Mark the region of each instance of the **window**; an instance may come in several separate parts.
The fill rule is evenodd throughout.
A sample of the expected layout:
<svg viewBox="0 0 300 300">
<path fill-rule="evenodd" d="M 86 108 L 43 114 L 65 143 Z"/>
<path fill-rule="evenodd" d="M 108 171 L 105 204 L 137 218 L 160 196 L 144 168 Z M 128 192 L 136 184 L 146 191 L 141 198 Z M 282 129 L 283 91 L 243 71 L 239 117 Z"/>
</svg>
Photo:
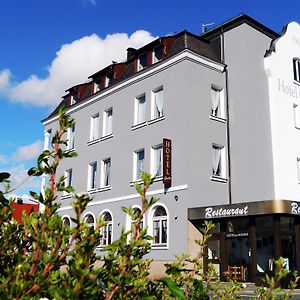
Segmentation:
<svg viewBox="0 0 300 300">
<path fill-rule="evenodd" d="M 110 176 L 111 170 L 111 159 L 109 158 L 107 159 L 102 161 L 102 170 L 101 183 L 101 187 L 106 187 L 111 185 L 111 174 Z"/>
<path fill-rule="evenodd" d="M 168 221 L 167 217 L 167 213 L 164 207 L 162 206 L 157 206 L 154 211 L 152 220 L 153 224 L 153 246 L 166 246 L 167 244 L 167 221 Z"/>
<path fill-rule="evenodd" d="M 101 89 L 101 81 L 95 81 L 94 84 L 94 93 L 96 93 L 100 91 Z"/>
<path fill-rule="evenodd" d="M 97 169 L 97 162 L 92 162 L 94 163 L 90 163 L 88 169 L 88 190 L 91 190 L 96 188 Z"/>
<path fill-rule="evenodd" d="M 135 121 L 134 123 L 135 125 L 140 124 L 146 121 L 145 111 L 146 109 L 146 104 L 145 99 L 146 101 L 145 94 L 142 95 L 136 98 L 135 103 Z"/>
<path fill-rule="evenodd" d="M 163 46 L 161 45 L 156 47 L 155 47 L 153 51 L 153 63 L 160 62 L 158 61 L 162 60 L 163 52 Z"/>
<path fill-rule="evenodd" d="M 300 185 L 300 157 L 298 157 L 297 160 L 297 166 L 298 178 L 298 182 Z"/>
<path fill-rule="evenodd" d="M 145 68 L 146 66 L 147 68 L 147 54 L 145 53 L 141 55 L 140 55 L 138 59 L 138 71 L 139 71 Z"/>
<path fill-rule="evenodd" d="M 293 61 L 293 66 L 294 80 L 300 82 L 300 59 L 298 58 L 294 58 Z"/>
<path fill-rule="evenodd" d="M 45 131 L 44 134 L 44 150 L 49 150 L 51 148 L 52 138 L 52 131 L 53 130 L 49 129 Z"/>
<path fill-rule="evenodd" d="M 162 117 L 164 115 L 163 110 L 163 89 L 162 87 L 152 92 L 152 119 L 154 119 Z"/>
<path fill-rule="evenodd" d="M 68 216 L 64 216 L 62 219 L 63 226 L 66 226 L 71 227 L 71 221 L 69 217 Z"/>
<path fill-rule="evenodd" d="M 67 133 L 68 137 L 67 146 L 67 150 L 71 150 L 75 148 L 75 126 L 71 126 L 73 127 L 68 128 L 68 132 Z"/>
<path fill-rule="evenodd" d="M 212 163 L 212 175 L 217 177 L 226 178 L 225 158 L 225 150 L 224 146 L 213 144 L 212 147 L 213 152 Z"/>
<path fill-rule="evenodd" d="M 73 178 L 72 169 L 69 169 L 65 171 L 65 187 L 72 186 L 72 180 Z"/>
<path fill-rule="evenodd" d="M 113 82 L 113 73 L 110 73 L 109 75 L 108 73 L 105 79 L 105 87 L 106 87 L 110 86 Z"/>
<path fill-rule="evenodd" d="M 89 213 L 90 214 L 86 214 L 84 218 L 84 223 L 88 224 L 87 225 L 87 226 L 92 227 L 96 228 L 95 227 L 95 219 L 93 215 Z"/>
<path fill-rule="evenodd" d="M 142 149 L 135 152 L 134 153 L 134 173 L 133 180 L 137 180 L 141 178 L 141 175 L 144 170 L 144 167 L 145 153 L 144 149 Z"/>
<path fill-rule="evenodd" d="M 110 108 L 104 111 L 103 128 L 103 136 L 111 135 L 112 134 L 112 130 L 113 114 L 113 110 L 114 109 Z"/>
<path fill-rule="evenodd" d="M 133 210 L 135 218 L 133 219 L 131 219 L 131 227 L 135 226 L 136 221 L 141 214 L 141 209 L 137 207 L 133 208 Z M 142 230 L 143 228 L 143 219 L 142 219 L 139 225 L 139 230 Z"/>
<path fill-rule="evenodd" d="M 73 91 L 70 96 L 71 97 L 70 102 L 71 105 L 75 104 L 79 100 L 77 91 Z"/>
<path fill-rule="evenodd" d="M 151 173 L 155 176 L 162 176 L 163 174 L 163 169 L 162 171 L 163 165 L 163 147 L 161 144 L 152 148 L 152 158 L 151 165 L 152 165 L 151 169 Z"/>
<path fill-rule="evenodd" d="M 295 104 L 293 104 L 294 114 L 294 121 L 295 127 L 300 129 L 300 109 L 299 105 Z"/>
<path fill-rule="evenodd" d="M 102 219 L 105 223 L 105 224 L 101 229 L 101 233 L 100 246 L 103 246 L 108 245 L 112 243 L 112 217 L 110 213 L 109 212 L 105 212 L 102 217 Z"/>
<path fill-rule="evenodd" d="M 99 114 L 97 114 L 91 117 L 90 136 L 90 141 L 94 141 L 98 139 L 99 139 Z"/>
<path fill-rule="evenodd" d="M 212 86 L 211 89 L 211 115 L 212 117 L 221 118 L 225 118 L 224 105 L 224 99 L 223 90 L 219 88 Z"/>
</svg>

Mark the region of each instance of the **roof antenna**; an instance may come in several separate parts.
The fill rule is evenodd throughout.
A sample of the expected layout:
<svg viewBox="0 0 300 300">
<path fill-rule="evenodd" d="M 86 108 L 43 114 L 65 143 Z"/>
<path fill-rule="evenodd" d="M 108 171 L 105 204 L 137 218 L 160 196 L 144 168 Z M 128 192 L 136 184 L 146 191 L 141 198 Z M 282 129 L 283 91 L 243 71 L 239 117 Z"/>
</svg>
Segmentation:
<svg viewBox="0 0 300 300">
<path fill-rule="evenodd" d="M 201 25 L 202 23 L 202 34 L 203 34 L 208 31 L 208 26 L 211 26 L 215 24 L 216 23 L 206 23 L 202 22 Z"/>
</svg>

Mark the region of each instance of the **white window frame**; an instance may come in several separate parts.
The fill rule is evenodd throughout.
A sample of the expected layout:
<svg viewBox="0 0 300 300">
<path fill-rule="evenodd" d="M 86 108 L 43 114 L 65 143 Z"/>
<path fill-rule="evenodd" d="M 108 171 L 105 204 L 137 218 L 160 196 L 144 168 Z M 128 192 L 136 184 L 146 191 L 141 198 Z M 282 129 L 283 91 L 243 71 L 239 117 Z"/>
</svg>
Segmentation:
<svg viewBox="0 0 300 300">
<path fill-rule="evenodd" d="M 293 77 L 294 81 L 300 82 L 300 59 L 298 58 L 293 58 Z"/>
<path fill-rule="evenodd" d="M 147 66 L 147 53 L 142 53 L 142 54 L 138 56 L 138 66 L 137 70 L 139 71 L 145 69 Z M 145 64 L 141 63 L 141 58 L 145 58 Z"/>
<path fill-rule="evenodd" d="M 109 187 L 111 186 L 111 157 L 104 159 L 101 162 L 101 173 L 100 188 Z M 108 183 L 106 182 L 107 180 L 107 176 L 108 176 Z M 109 169 L 107 169 L 107 167 L 109 164 Z M 107 175 L 107 171 L 109 174 Z"/>
<path fill-rule="evenodd" d="M 164 47 L 163 45 L 159 45 L 153 48 L 152 57 L 152 62 L 155 63 L 156 63 L 162 60 L 163 59 L 163 55 Z M 156 51 L 159 49 L 161 49 L 162 53 L 161 54 L 161 58 L 159 59 L 157 59 L 156 55 Z"/>
<path fill-rule="evenodd" d="M 148 215 L 149 224 L 148 229 L 148 234 L 154 237 L 154 221 L 156 221 L 160 220 L 160 225 L 162 225 L 162 220 L 166 220 L 167 228 L 167 239 L 166 243 L 162 243 L 161 241 L 162 235 L 162 226 L 160 228 L 160 235 L 159 239 L 160 239 L 159 243 L 155 243 L 155 242 L 156 241 L 152 240 L 152 249 L 168 249 L 169 242 L 170 238 L 170 229 L 169 231 L 170 225 L 169 223 L 170 217 L 167 207 L 162 203 L 156 203 L 156 205 L 152 207 Z M 160 217 L 154 217 L 154 214 L 156 210 L 156 209 L 161 206 L 164 208 L 166 212 L 166 216 Z"/>
<path fill-rule="evenodd" d="M 88 167 L 88 178 L 87 189 L 88 191 L 93 190 L 95 190 L 97 185 L 97 172 L 98 170 L 97 161 L 93 161 L 95 162 L 91 162 Z"/>
<path fill-rule="evenodd" d="M 98 140 L 100 137 L 100 117 L 99 112 L 91 117 L 90 126 L 90 142 Z"/>
<path fill-rule="evenodd" d="M 101 229 L 101 235 L 103 235 L 105 231 L 106 232 L 108 233 L 110 229 L 111 234 L 110 237 L 110 241 L 109 243 L 109 239 L 105 238 L 107 239 L 100 238 L 99 247 L 103 247 L 112 243 L 113 241 L 113 215 L 110 210 L 106 209 L 100 213 L 100 216 L 103 220 L 105 215 L 105 214 L 109 214 L 111 218 L 111 220 L 106 223 Z"/>
<path fill-rule="evenodd" d="M 225 104 L 224 89 L 219 87 L 215 85 L 211 85 L 211 89 L 210 91 L 211 93 L 210 98 L 211 108 L 210 117 L 213 119 L 220 119 L 225 120 Z M 218 93 L 219 95 L 219 101 L 218 105 L 214 102 L 213 97 L 214 99 L 214 93 Z M 216 106 L 216 109 L 214 109 L 214 106 Z"/>
<path fill-rule="evenodd" d="M 151 176 L 155 176 L 159 178 L 163 176 L 163 144 L 159 144 L 154 146 L 151 148 L 151 162 L 150 173 L 153 175 Z M 161 163 L 160 170 L 160 174 L 157 174 L 157 172 L 159 168 L 158 163 L 159 165 L 158 158 L 159 158 L 158 154 L 160 151 L 160 165 Z"/>
<path fill-rule="evenodd" d="M 102 137 L 104 137 L 112 135 L 113 131 L 113 108 L 111 107 L 107 109 L 103 112 L 103 128 Z M 109 121 L 110 123 L 110 129 L 109 126 Z"/>
<path fill-rule="evenodd" d="M 44 132 L 44 146 L 43 150 L 48 150 L 50 149 L 52 145 L 51 146 L 52 140 L 52 130 L 50 129 L 46 130 Z"/>
<path fill-rule="evenodd" d="M 135 98 L 135 104 L 134 121 L 134 125 L 137 125 L 142 124 L 146 122 L 146 94 L 144 93 Z M 140 103 L 142 103 L 141 100 L 144 99 L 143 104 Z"/>
<path fill-rule="evenodd" d="M 152 120 L 164 117 L 164 91 L 163 86 L 161 86 L 157 88 L 153 90 L 152 89 L 151 96 L 151 118 Z M 162 112 L 159 111 L 157 103 L 156 97 L 159 92 L 162 92 Z"/>
<path fill-rule="evenodd" d="M 226 159 L 226 155 L 225 146 L 213 143 L 212 146 L 212 172 L 211 179 L 216 179 L 216 180 L 220 179 L 222 180 L 226 180 L 227 176 Z M 216 160 L 218 156 L 216 151 L 220 150 L 219 157 L 219 161 L 218 164 Z M 216 170 L 213 169 L 217 168 L 216 169 Z"/>
<path fill-rule="evenodd" d="M 133 158 L 133 181 L 136 181 L 141 179 L 141 173 L 145 171 L 145 150 L 146 149 L 142 148 L 141 149 L 134 151 Z M 139 162 L 139 156 L 142 152 L 144 153 L 143 166 L 143 171 L 142 169 L 140 173 Z"/>
<path fill-rule="evenodd" d="M 75 125 L 73 126 L 68 128 L 67 133 L 67 150 L 71 150 L 75 149 L 75 129 L 76 131 Z"/>
<path fill-rule="evenodd" d="M 294 122 L 295 128 L 300 129 L 300 105 L 296 104 L 296 103 L 293 104 L 294 118 Z"/>
</svg>

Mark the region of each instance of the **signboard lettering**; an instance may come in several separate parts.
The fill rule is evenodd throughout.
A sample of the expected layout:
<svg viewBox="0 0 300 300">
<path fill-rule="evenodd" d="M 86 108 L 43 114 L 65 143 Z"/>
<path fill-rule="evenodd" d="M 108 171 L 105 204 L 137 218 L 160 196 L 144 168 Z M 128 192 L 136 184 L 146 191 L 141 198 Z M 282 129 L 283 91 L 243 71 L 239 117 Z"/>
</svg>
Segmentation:
<svg viewBox="0 0 300 300">
<path fill-rule="evenodd" d="M 236 207 L 238 208 L 228 208 L 224 209 L 224 208 L 215 209 L 211 207 L 206 208 L 205 211 L 205 218 L 214 218 L 223 217 L 240 216 L 244 216 L 248 214 L 248 206 L 246 206 L 242 208 Z"/>
<path fill-rule="evenodd" d="M 172 175 L 171 171 L 172 159 L 172 144 L 170 139 L 163 138 L 163 182 L 165 186 L 170 187 L 171 185 L 171 179 Z"/>
<path fill-rule="evenodd" d="M 300 214 L 300 207 L 298 203 L 294 202 L 292 203 L 291 204 L 291 213 L 294 214 Z"/>
</svg>

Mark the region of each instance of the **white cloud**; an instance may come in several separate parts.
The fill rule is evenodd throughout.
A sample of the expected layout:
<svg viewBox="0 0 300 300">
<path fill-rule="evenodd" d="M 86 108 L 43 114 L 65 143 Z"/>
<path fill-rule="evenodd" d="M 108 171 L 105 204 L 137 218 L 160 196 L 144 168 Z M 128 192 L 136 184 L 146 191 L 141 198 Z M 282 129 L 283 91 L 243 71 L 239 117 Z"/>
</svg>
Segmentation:
<svg viewBox="0 0 300 300">
<path fill-rule="evenodd" d="M 43 142 L 39 140 L 38 140 L 33 143 L 32 144 L 18 147 L 17 151 L 12 157 L 13 160 L 21 161 L 23 162 L 32 160 L 36 159 L 41 152 L 42 152 L 43 146 Z"/>
<path fill-rule="evenodd" d="M 60 102 L 65 90 L 74 85 L 86 81 L 88 76 L 111 64 L 112 60 L 120 62 L 126 59 L 126 49 L 129 47 L 138 48 L 152 41 L 154 38 L 149 32 L 142 30 L 134 32 L 130 37 L 125 33 L 116 33 L 108 35 L 102 40 L 98 35 L 93 34 L 74 41 L 72 43 L 63 45 L 57 53 L 53 61 L 49 64 L 48 71 L 48 76 L 45 78 L 40 78 L 33 74 L 27 79 L 22 82 L 16 84 L 11 81 L 11 72 L 7 69 L 0 71 L 0 93 L 6 93 L 12 101 L 30 104 L 38 106 L 46 106 L 51 107 L 55 106 Z"/>
<path fill-rule="evenodd" d="M 11 175 L 9 179 L 10 179 L 10 188 L 14 190 L 17 186 L 18 187 L 17 189 L 12 191 L 12 193 L 18 194 L 20 195 L 25 194 L 29 194 L 29 191 L 34 191 L 39 192 L 41 185 L 41 179 L 38 177 L 33 177 L 29 178 L 27 174 L 28 169 L 26 168 L 24 164 L 20 164 L 12 167 L 4 171 L 10 173 Z M 29 179 L 25 181 L 28 177 Z M 11 193 L 10 196 L 12 195 Z"/>
<path fill-rule="evenodd" d="M 5 92 L 10 89 L 11 74 L 10 70 L 6 69 L 5 69 L 1 71 L 0 72 L 0 92 L 4 93 Z"/>
</svg>

